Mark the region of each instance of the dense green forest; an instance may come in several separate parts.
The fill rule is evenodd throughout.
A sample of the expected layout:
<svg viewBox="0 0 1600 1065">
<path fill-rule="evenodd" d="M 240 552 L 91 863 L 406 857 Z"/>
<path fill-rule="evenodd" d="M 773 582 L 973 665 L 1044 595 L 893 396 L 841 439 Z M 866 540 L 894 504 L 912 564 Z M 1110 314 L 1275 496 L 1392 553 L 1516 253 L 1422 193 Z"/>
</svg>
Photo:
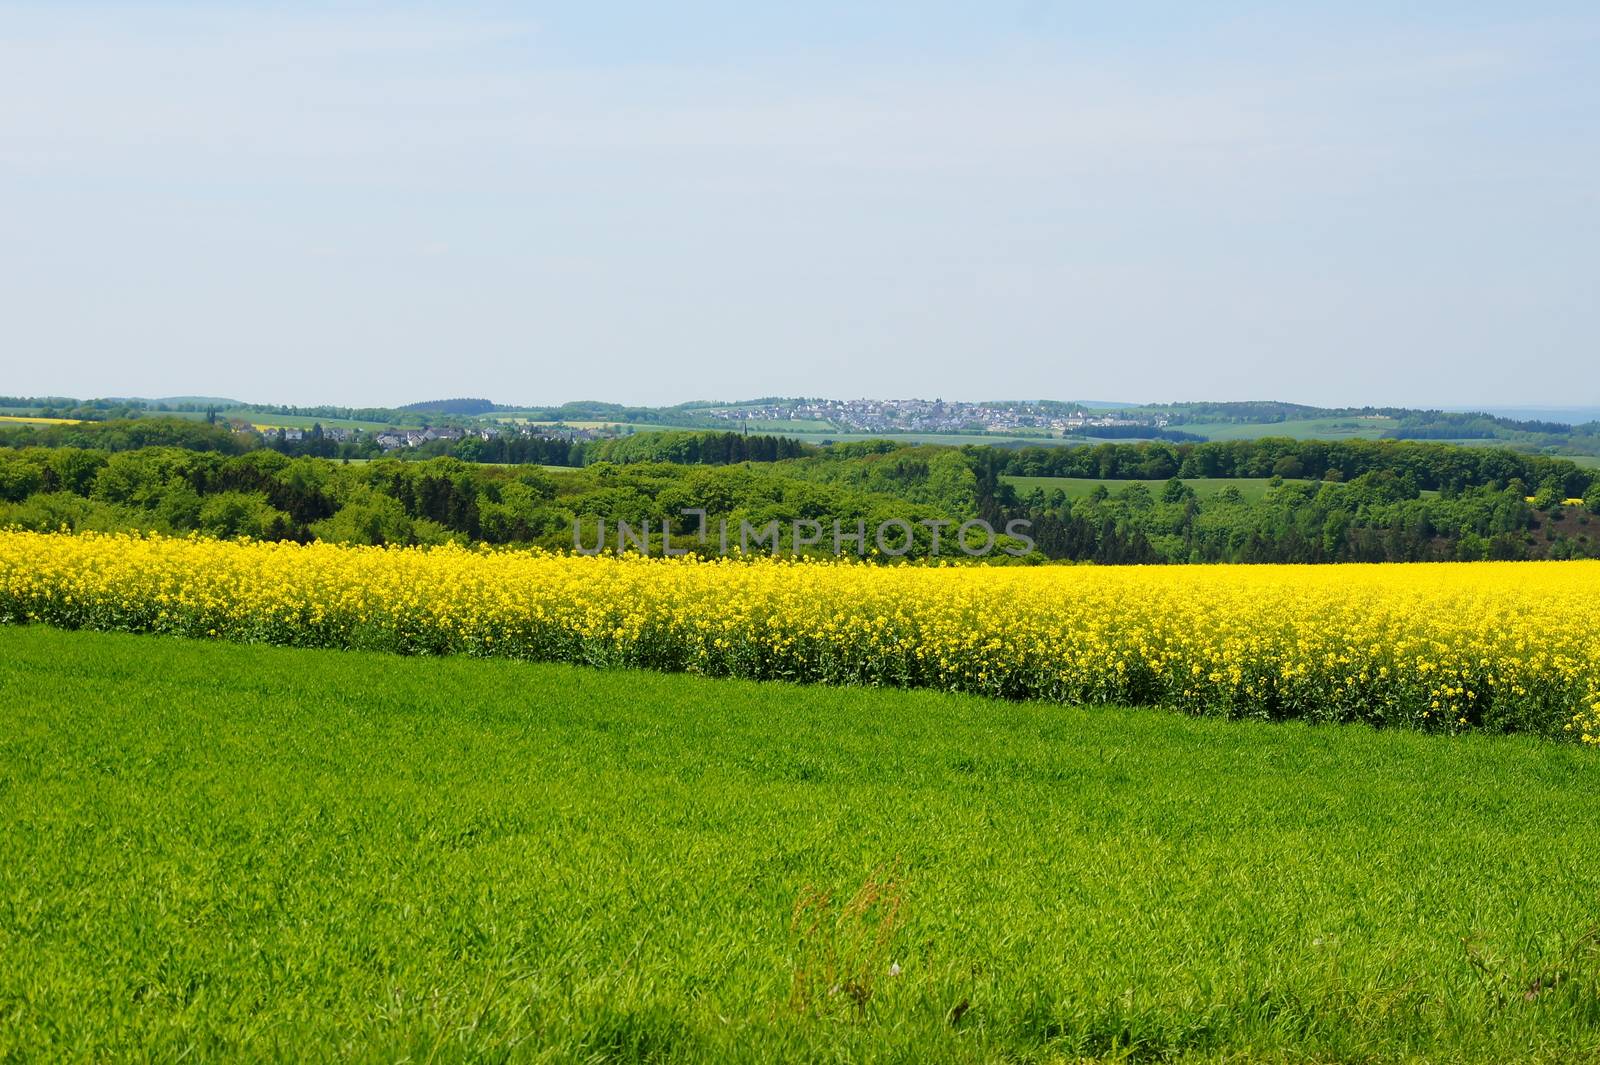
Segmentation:
<svg viewBox="0 0 1600 1065">
<path fill-rule="evenodd" d="M 1529 503 L 1520 484 L 1501 489 L 1485 486 L 1431 498 L 1417 496 L 1414 483 L 1389 473 L 1367 473 L 1350 482 L 1284 483 L 1253 503 L 1233 489 L 1203 500 L 1176 477 L 1157 493 L 1138 482 L 1114 494 L 1106 490 L 1076 501 L 1038 491 L 1006 511 L 1027 513 L 1032 520 L 1031 534 L 1046 557 L 1085 559 L 1106 563 L 1218 562 L 1310 563 L 1600 557 L 1600 491 L 1592 491 L 1584 506 L 1564 507 L 1553 491 Z"/>
<path fill-rule="evenodd" d="M 669 519 L 682 534 L 698 531 L 700 518 L 681 513 L 691 507 L 705 510 L 711 525 L 727 519 L 736 534 L 742 521 L 756 527 L 805 520 L 879 523 L 892 518 L 913 522 L 955 518 L 971 510 L 972 491 L 949 498 L 956 511 L 910 498 L 915 491 L 893 496 L 835 481 L 809 480 L 780 472 L 776 465 L 682 466 L 658 463 L 615 464 L 602 462 L 559 475 L 535 466 L 474 465 L 450 458 L 353 464 L 306 457 L 292 459 L 264 448 L 239 457 L 166 447 L 110 452 L 65 447 L 0 451 L 0 524 L 39 530 L 148 531 L 372 544 L 431 544 L 452 540 L 567 549 L 574 546 L 574 521 L 581 522 L 587 544 L 594 544 L 599 522 L 659 527 Z M 913 554 L 926 554 L 926 536 Z"/>
<path fill-rule="evenodd" d="M 1391 473 L 1409 479 L 1418 490 L 1460 490 L 1475 486 L 1506 486 L 1515 481 L 1534 486 L 1552 485 L 1563 497 L 1581 497 L 1600 476 L 1600 472 L 1565 459 L 1498 448 L 1463 447 L 1429 442 L 1348 440 L 1332 441 L 1265 438 L 1173 445 L 1160 443 L 1108 444 L 1085 448 L 1034 448 L 1000 451 L 1003 474 L 1026 476 L 1161 480 L 1175 476 L 1185 478 L 1251 478 L 1272 477 L 1348 481 L 1367 473 Z"/>
<path fill-rule="evenodd" d="M 0 448 L 79 448 L 119 452 L 154 446 L 164 446 L 237 455 L 262 446 L 259 438 L 232 432 L 226 427 L 199 421 L 170 418 L 138 418 L 42 426 L 0 424 Z"/>
<path fill-rule="evenodd" d="M 931 545 L 924 523 L 987 519 L 997 530 L 1018 519 L 1030 523 L 1035 558 L 1106 563 L 1371 561 L 1600 557 L 1600 472 L 1541 456 L 1418 442 L 1264 440 L 1195 444 L 1148 443 L 1023 450 L 914 446 L 878 441 L 815 448 L 776 438 L 709 433 L 661 433 L 577 444 L 573 468 L 474 463 L 447 456 L 348 462 L 245 446 L 251 438 L 196 422 L 137 421 L 23 431 L 53 447 L 0 447 L 0 524 L 42 530 L 135 530 L 375 544 L 466 542 L 570 549 L 576 524 L 592 546 L 600 523 L 673 523 L 678 535 L 699 527 L 685 509 L 706 510 L 708 525 L 807 521 L 876 524 L 895 518 L 917 526 L 917 556 Z M 1012 476 L 1094 478 L 1104 482 L 1087 496 L 1073 498 L 1047 481 L 1020 494 L 1007 480 Z M 1201 496 L 1184 479 L 1272 478 L 1272 486 L 1256 499 L 1230 487 Z M 75 446 L 85 432 L 101 446 Z"/>
<path fill-rule="evenodd" d="M 1027 516 L 1040 551 L 1050 558 L 1090 559 L 1104 563 L 1404 561 L 1600 557 L 1600 473 L 1565 460 L 1505 450 L 1402 441 L 1307 441 L 1266 439 L 1171 446 L 1159 443 L 989 452 L 981 462 L 980 508 L 986 515 Z M 1110 482 L 1086 498 L 1071 500 L 1063 490 L 1040 487 L 1021 497 L 996 475 L 1089 478 Z M 1232 487 L 1202 500 L 1183 479 L 1241 479 L 1270 478 L 1277 484 L 1253 502 Z M 1165 480 L 1157 492 L 1140 482 L 1117 490 L 1116 480 Z"/>
</svg>

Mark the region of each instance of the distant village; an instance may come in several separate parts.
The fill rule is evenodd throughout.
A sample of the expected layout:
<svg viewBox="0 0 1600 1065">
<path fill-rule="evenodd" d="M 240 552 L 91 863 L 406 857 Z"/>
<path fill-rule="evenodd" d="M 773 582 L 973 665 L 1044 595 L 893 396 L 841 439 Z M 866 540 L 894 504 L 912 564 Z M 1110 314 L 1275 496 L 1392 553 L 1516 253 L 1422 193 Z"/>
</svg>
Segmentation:
<svg viewBox="0 0 1600 1065">
<path fill-rule="evenodd" d="M 833 430 L 842 433 L 1021 433 L 1060 436 L 1101 428 L 1135 427 L 1166 428 L 1166 417 L 1129 418 L 1124 412 L 1109 412 L 1056 403 L 975 403 L 917 399 L 859 400 L 778 400 L 742 405 L 706 408 L 687 412 L 688 421 L 658 425 L 663 429 L 721 428 L 733 431 L 752 431 L 752 422 L 763 432 L 781 431 L 781 423 L 795 423 L 795 431 Z M 277 426 L 234 420 L 233 427 L 238 432 L 258 432 L 275 443 L 294 444 L 318 438 L 339 443 L 371 441 L 384 452 L 415 448 L 437 441 L 455 442 L 474 436 L 486 441 L 501 438 L 588 440 L 636 431 L 643 426 L 622 424 L 576 427 L 563 424 L 533 424 L 472 418 L 467 423 L 371 431 L 330 426 L 312 428 Z"/>
<path fill-rule="evenodd" d="M 1002 432 L 1024 430 L 1045 430 L 1055 434 L 1097 427 L 1146 426 L 1165 428 L 1166 418 L 1132 419 L 1110 413 L 1025 402 L 988 404 L 914 399 L 884 400 L 782 400 L 768 403 L 706 410 L 707 416 L 727 422 L 762 421 L 823 421 L 844 432 Z"/>
</svg>

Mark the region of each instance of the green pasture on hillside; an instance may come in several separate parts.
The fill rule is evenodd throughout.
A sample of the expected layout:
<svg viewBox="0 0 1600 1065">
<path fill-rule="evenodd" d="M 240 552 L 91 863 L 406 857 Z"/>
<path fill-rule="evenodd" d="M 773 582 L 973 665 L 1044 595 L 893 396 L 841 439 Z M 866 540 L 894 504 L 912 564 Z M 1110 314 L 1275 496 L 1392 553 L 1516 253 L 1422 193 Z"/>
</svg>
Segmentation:
<svg viewBox="0 0 1600 1065">
<path fill-rule="evenodd" d="M 656 432 L 674 428 L 657 424 L 634 424 L 611 421 L 579 420 L 560 421 L 532 419 L 513 411 L 483 416 L 497 422 L 535 427 L 562 427 L 576 429 L 592 429 L 596 430 L 629 429 Z"/>
<path fill-rule="evenodd" d="M 225 411 L 218 414 L 219 420 L 228 419 L 246 420 L 254 424 L 276 427 L 309 429 L 319 424 L 324 428 L 356 429 L 375 432 L 394 427 L 390 423 L 336 418 L 324 418 L 243 411 Z"/>
<path fill-rule="evenodd" d="M 265 425 L 275 427 L 309 429 L 319 424 L 325 428 L 339 428 L 378 431 L 392 427 L 387 423 L 347 419 L 278 414 L 232 408 L 218 408 L 214 413 L 219 424 L 234 421 L 242 421 L 257 425 Z M 147 410 L 138 413 L 139 418 L 169 418 L 192 421 L 205 421 L 208 416 L 207 411 L 165 411 Z"/>
<path fill-rule="evenodd" d="M 467 659 L 417 659 L 27 628 L 0 628 L 0 1060 L 738 1061 L 1390 1060 L 1571 1062 L 1600 1052 L 1600 969 L 1594 900 L 1600 896 L 1600 752 L 1546 741 L 1192 719 L 1169 713 L 1006 703 L 934 693 L 789 686 Z"/>
<path fill-rule="evenodd" d="M 1213 440 L 1238 440 L 1277 437 L 1330 440 L 1347 439 L 1377 439 L 1398 426 L 1398 420 L 1385 417 L 1360 418 L 1356 417 L 1339 417 L 1293 420 L 1269 423 L 1187 423 L 1172 427 Z"/>
<path fill-rule="evenodd" d="M 723 428 L 732 431 L 742 430 L 747 427 L 749 431 L 785 435 L 798 431 L 828 432 L 832 430 L 831 424 L 823 420 L 811 419 L 777 420 L 773 419 L 750 419 L 745 422 L 731 422 L 707 419 L 707 424 L 716 428 Z"/>
</svg>

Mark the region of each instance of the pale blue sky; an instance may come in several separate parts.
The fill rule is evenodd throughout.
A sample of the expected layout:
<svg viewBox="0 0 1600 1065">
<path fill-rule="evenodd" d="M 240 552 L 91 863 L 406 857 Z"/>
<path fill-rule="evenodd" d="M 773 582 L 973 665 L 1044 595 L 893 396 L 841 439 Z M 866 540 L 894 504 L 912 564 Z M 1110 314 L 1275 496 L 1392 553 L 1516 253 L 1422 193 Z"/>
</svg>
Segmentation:
<svg viewBox="0 0 1600 1065">
<path fill-rule="evenodd" d="M 1275 398 L 1327 404 L 1600 404 L 1600 15 L 1593 4 L 1175 3 L 438 4 L 0 3 L 0 393 L 217 394 L 275 402 L 397 403 L 453 394 L 542 403 L 589 397 L 649 403 L 776 394 L 1177 400 Z"/>
</svg>

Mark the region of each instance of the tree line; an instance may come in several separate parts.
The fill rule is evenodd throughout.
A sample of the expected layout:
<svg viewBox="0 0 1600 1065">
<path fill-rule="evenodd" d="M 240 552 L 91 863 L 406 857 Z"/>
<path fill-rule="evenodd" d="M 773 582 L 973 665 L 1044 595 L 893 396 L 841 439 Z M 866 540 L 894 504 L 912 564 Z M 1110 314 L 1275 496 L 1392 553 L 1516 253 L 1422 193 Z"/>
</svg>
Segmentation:
<svg viewBox="0 0 1600 1065">
<path fill-rule="evenodd" d="M 1582 497 L 1600 477 L 1600 470 L 1583 467 L 1568 459 L 1498 448 L 1467 447 L 1418 441 L 1380 440 L 1301 440 L 1282 438 L 1171 444 L 1160 443 L 1108 444 L 1083 448 L 1028 448 L 1002 452 L 1001 472 L 1009 475 L 1121 480 L 1164 480 L 1168 478 L 1271 478 L 1350 481 L 1368 473 L 1391 473 L 1409 478 L 1421 490 L 1461 490 L 1476 486 L 1505 486 L 1514 480 L 1538 487 L 1550 485 L 1564 497 Z"/>
<path fill-rule="evenodd" d="M 574 547 L 576 522 L 591 544 L 601 521 L 614 532 L 619 521 L 637 530 L 673 522 L 675 539 L 724 521 L 735 529 L 814 520 L 830 531 L 835 520 L 848 529 L 900 519 L 917 527 L 911 557 L 927 555 L 933 534 L 920 522 L 957 523 L 969 514 L 947 511 L 932 503 L 860 488 L 844 481 L 816 481 L 794 476 L 775 463 L 687 466 L 664 463 L 597 463 L 557 474 L 538 466 L 477 465 L 446 457 L 409 461 L 385 459 L 359 464 L 307 457 L 292 458 L 264 448 L 237 455 L 160 446 L 120 452 L 61 447 L 0 450 L 0 526 L 46 531 L 136 531 L 361 544 L 483 543 L 564 550 Z"/>
<path fill-rule="evenodd" d="M 0 449 L 0 524 L 43 530 L 140 530 L 372 544 L 428 544 L 449 540 L 566 549 L 573 546 L 573 522 L 674 523 L 681 532 L 686 508 L 704 510 L 711 521 L 794 522 L 960 521 L 979 516 L 999 530 L 1017 518 L 1029 522 L 1039 558 L 1105 563 L 1421 561 L 1446 559 L 1595 557 L 1600 554 L 1600 477 L 1548 457 L 1407 443 L 1254 441 L 1189 446 L 1123 445 L 1055 451 L 909 445 L 880 441 L 766 452 L 758 462 L 712 434 L 648 434 L 604 443 L 608 458 L 556 473 L 540 464 L 484 465 L 445 456 L 351 462 L 286 454 L 259 446 L 235 453 L 237 434 L 180 421 L 182 442 L 113 449 L 69 446 Z M 1127 479 L 1168 471 L 1158 489 L 1110 479 L 1079 499 L 1056 487 L 1017 492 L 1012 476 L 1092 476 L 1110 467 Z M 1231 485 L 1199 493 L 1182 479 L 1223 470 L 1275 480 L 1257 499 Z M 759 439 L 720 433 L 746 449 Z M 115 442 L 134 445 L 141 437 L 113 435 Z"/>
<path fill-rule="evenodd" d="M 1036 490 L 1021 498 L 1004 485 L 993 504 L 997 516 L 1027 516 L 1040 551 L 1050 558 L 1113 563 L 1282 563 L 1459 561 L 1600 557 L 1600 485 L 1576 506 L 1546 489 L 1529 500 L 1527 487 L 1518 480 L 1504 487 L 1480 486 L 1457 492 L 1423 495 L 1409 479 L 1390 472 L 1368 472 L 1349 482 L 1281 482 L 1253 502 L 1233 485 L 1206 497 L 1173 477 L 1157 492 L 1138 481 L 1116 492 L 1103 485 L 1086 497 L 1071 500 L 1064 492 Z"/>
<path fill-rule="evenodd" d="M 401 460 L 451 457 L 470 462 L 578 467 L 595 462 L 665 462 L 712 465 L 746 462 L 773 462 L 817 453 L 815 447 L 787 437 L 711 430 L 666 431 L 587 439 L 556 433 L 545 435 L 499 434 L 486 439 L 473 433 L 456 440 L 440 439 L 386 452 L 371 433 L 360 433 L 352 439 L 336 440 L 315 424 L 301 431 L 296 440 L 279 431 L 240 433 L 223 424 L 175 418 L 149 417 L 46 426 L 0 425 L 0 448 L 71 447 L 118 452 L 153 446 L 163 446 L 236 455 L 259 449 L 273 450 L 290 457 L 369 460 L 385 456 Z"/>
</svg>

